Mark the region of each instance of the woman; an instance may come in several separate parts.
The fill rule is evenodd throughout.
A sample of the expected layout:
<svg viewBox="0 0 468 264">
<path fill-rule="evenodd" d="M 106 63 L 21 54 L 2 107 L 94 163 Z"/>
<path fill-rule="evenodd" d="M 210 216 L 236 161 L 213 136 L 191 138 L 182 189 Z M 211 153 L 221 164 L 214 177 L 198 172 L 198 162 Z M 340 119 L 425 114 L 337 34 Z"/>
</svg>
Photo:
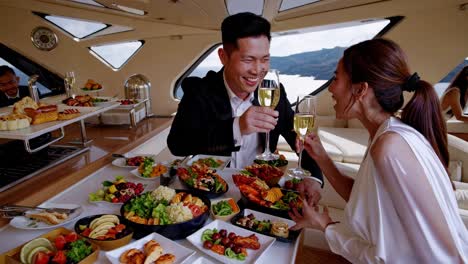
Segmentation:
<svg viewBox="0 0 468 264">
<path fill-rule="evenodd" d="M 457 75 L 455 78 L 445 91 L 441 99 L 441 105 L 444 113 L 448 119 L 454 116 L 458 120 L 465 122 L 468 122 L 468 116 L 463 112 L 468 96 L 467 90 L 468 88 L 468 66 L 465 66 Z"/>
<path fill-rule="evenodd" d="M 308 227 L 322 230 L 332 251 L 343 256 L 353 263 L 468 263 L 468 234 L 459 215 L 451 184 L 446 171 L 448 159 L 446 128 L 436 93 L 430 84 L 409 71 L 405 55 L 399 46 L 390 40 L 374 39 L 357 44 L 347 49 L 338 64 L 334 79 L 329 89 L 336 101 L 335 107 L 336 117 L 342 119 L 358 118 L 370 134 L 370 144 L 355 180 L 340 173 L 329 158 L 315 133 L 309 135 L 305 142 L 305 149 L 317 162 L 333 187 L 347 202 L 345 209 L 346 223 L 336 223 L 330 217 L 326 208 L 321 214 L 309 199 L 305 199 L 302 215 L 295 210 L 290 215 L 296 223 L 293 229 Z M 393 116 L 403 105 L 403 90 L 415 93 L 403 110 L 401 120 Z M 310 193 L 301 193 L 306 197 L 311 197 Z"/>
</svg>

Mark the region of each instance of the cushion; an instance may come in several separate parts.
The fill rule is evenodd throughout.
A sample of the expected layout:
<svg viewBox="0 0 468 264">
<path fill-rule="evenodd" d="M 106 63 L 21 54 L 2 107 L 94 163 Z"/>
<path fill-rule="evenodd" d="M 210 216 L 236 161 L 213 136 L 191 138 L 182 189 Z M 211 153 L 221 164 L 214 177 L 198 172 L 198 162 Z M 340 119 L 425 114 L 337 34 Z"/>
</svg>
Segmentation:
<svg viewBox="0 0 468 264">
<path fill-rule="evenodd" d="M 452 119 L 447 120 L 447 132 L 452 133 L 468 133 L 468 123 L 458 120 L 454 117 L 450 118 Z"/>
<path fill-rule="evenodd" d="M 360 164 L 362 161 L 367 148 L 369 137 L 367 130 L 364 129 L 352 128 L 319 127 L 318 133 L 322 141 L 327 143 L 333 145 L 341 151 L 343 156 L 343 162 L 348 163 L 353 163 Z"/>
<path fill-rule="evenodd" d="M 462 162 L 460 161 L 451 161 L 450 160 L 448 169 L 449 175 L 452 181 L 455 181 L 460 182 L 462 178 Z"/>
</svg>

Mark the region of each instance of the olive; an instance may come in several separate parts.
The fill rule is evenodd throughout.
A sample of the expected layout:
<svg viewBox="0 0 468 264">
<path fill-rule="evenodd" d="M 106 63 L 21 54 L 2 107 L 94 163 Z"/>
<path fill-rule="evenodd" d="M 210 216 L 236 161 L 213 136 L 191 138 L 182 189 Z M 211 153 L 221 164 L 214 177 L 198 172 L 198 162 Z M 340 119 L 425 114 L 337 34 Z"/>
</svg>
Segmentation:
<svg viewBox="0 0 468 264">
<path fill-rule="evenodd" d="M 238 254 L 242 252 L 242 248 L 238 246 L 235 246 L 231 249 L 237 254 Z"/>
<path fill-rule="evenodd" d="M 222 237 L 221 244 L 225 246 L 226 246 L 231 242 L 229 238 L 225 237 L 223 239 Z"/>
<path fill-rule="evenodd" d="M 232 241 L 230 242 L 225 246 L 232 249 L 236 246 Z"/>
<path fill-rule="evenodd" d="M 212 236 L 212 240 L 216 240 L 222 237 L 221 236 L 219 233 L 214 233 Z"/>
<path fill-rule="evenodd" d="M 222 237 L 226 237 L 227 235 L 227 230 L 225 229 L 221 229 L 219 232 L 219 233 L 221 236 Z"/>
<path fill-rule="evenodd" d="M 207 249 L 211 249 L 213 245 L 213 243 L 211 241 L 207 240 L 203 243 L 203 247 Z"/>
<path fill-rule="evenodd" d="M 234 232 L 230 232 L 228 236 L 228 237 L 230 240 L 234 240 L 237 236 Z"/>
</svg>

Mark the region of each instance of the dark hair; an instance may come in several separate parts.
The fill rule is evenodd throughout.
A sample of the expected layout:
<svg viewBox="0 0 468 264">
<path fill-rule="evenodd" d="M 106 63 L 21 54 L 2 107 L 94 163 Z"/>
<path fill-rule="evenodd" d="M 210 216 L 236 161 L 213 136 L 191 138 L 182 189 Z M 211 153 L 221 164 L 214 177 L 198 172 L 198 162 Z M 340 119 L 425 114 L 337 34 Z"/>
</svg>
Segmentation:
<svg viewBox="0 0 468 264">
<path fill-rule="evenodd" d="M 464 107 L 466 103 L 465 98 L 465 94 L 468 88 L 468 66 L 464 66 L 462 69 L 456 76 L 451 83 L 447 88 L 446 91 L 451 88 L 453 87 L 457 87 L 460 91 L 460 102 L 461 108 L 465 108 Z"/>
<path fill-rule="evenodd" d="M 271 25 L 266 19 L 262 17 L 249 12 L 242 12 L 244 13 L 239 13 L 226 17 L 222 23 L 221 27 L 222 35 L 222 41 L 224 48 L 229 53 L 233 50 L 238 48 L 237 40 L 241 38 L 250 37 L 266 36 L 270 42 L 271 38 L 270 31 Z"/>
<path fill-rule="evenodd" d="M 442 114 L 438 97 L 432 85 L 426 81 L 416 78 L 410 72 L 407 62 L 406 56 L 402 49 L 394 42 L 386 39 L 372 39 L 357 44 L 350 47 L 344 51 L 344 55 L 342 60 L 345 72 L 349 75 L 352 83 L 367 82 L 373 89 L 377 100 L 381 107 L 387 112 L 393 114 L 401 108 L 404 103 L 403 90 L 416 92 L 404 108 L 400 119 L 405 123 L 411 126 L 425 136 L 446 169 L 448 168 L 449 156 L 447 146 L 447 139 L 446 124 Z"/>
<path fill-rule="evenodd" d="M 9 72 L 10 73 L 16 76 L 16 75 L 13 69 L 10 67 L 6 65 L 2 65 L 1 67 L 0 65 L 0 76 L 2 76 Z"/>
</svg>

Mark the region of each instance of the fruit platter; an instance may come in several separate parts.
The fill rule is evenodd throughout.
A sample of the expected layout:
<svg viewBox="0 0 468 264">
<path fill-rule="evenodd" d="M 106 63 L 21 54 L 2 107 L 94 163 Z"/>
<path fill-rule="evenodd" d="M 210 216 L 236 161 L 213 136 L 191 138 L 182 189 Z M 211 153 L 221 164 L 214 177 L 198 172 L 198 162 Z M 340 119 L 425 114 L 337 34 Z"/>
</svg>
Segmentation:
<svg viewBox="0 0 468 264">
<path fill-rule="evenodd" d="M 210 200 L 204 196 L 199 196 L 188 190 L 175 190 L 165 186 L 160 186 L 152 192 L 146 192 L 127 201 L 121 208 L 121 215 L 127 219 L 129 224 L 134 230 L 134 237 L 140 238 L 149 234 L 152 232 L 156 232 L 170 239 L 179 239 L 184 238 L 197 230 L 202 226 L 209 216 Z"/>
<path fill-rule="evenodd" d="M 279 217 L 274 216 L 256 211 L 248 209 L 244 209 L 241 213 L 235 216 L 231 220 L 232 224 L 249 230 L 269 236 L 275 237 L 278 241 L 292 243 L 290 242 L 294 242 L 299 235 L 301 231 L 294 231 L 288 229 L 295 225 L 295 222 L 291 220 Z"/>
<path fill-rule="evenodd" d="M 40 264 L 54 263 L 61 264 L 71 263 L 88 264 L 94 263 L 97 259 L 99 250 L 97 246 L 91 244 L 84 239 L 80 239 L 76 233 L 64 228 L 59 228 L 34 239 L 10 251 L 5 254 L 7 263 Z"/>
<path fill-rule="evenodd" d="M 243 206 L 262 212 L 281 217 L 290 219 L 288 212 L 293 207 L 299 210 L 302 208 L 302 201 L 300 198 L 298 193 L 294 191 L 281 189 L 277 187 L 270 188 L 264 181 L 259 178 L 244 174 L 235 174 L 232 176 L 235 184 L 238 187 L 242 197 L 241 200 Z"/>
<path fill-rule="evenodd" d="M 112 181 L 107 180 L 102 182 L 100 189 L 95 192 L 88 194 L 88 200 L 92 203 L 98 203 L 100 202 L 116 204 L 122 204 L 134 197 L 141 194 L 144 190 L 144 185 L 141 183 L 136 183 L 128 181 L 122 176 L 116 176 L 114 180 Z"/>
<path fill-rule="evenodd" d="M 203 195 L 205 195 L 209 198 L 213 198 L 218 197 L 222 195 L 228 191 L 228 185 L 224 179 L 211 168 L 204 164 L 195 163 L 190 166 L 186 168 L 178 168 L 177 173 L 181 182 L 196 193 Z"/>
</svg>

